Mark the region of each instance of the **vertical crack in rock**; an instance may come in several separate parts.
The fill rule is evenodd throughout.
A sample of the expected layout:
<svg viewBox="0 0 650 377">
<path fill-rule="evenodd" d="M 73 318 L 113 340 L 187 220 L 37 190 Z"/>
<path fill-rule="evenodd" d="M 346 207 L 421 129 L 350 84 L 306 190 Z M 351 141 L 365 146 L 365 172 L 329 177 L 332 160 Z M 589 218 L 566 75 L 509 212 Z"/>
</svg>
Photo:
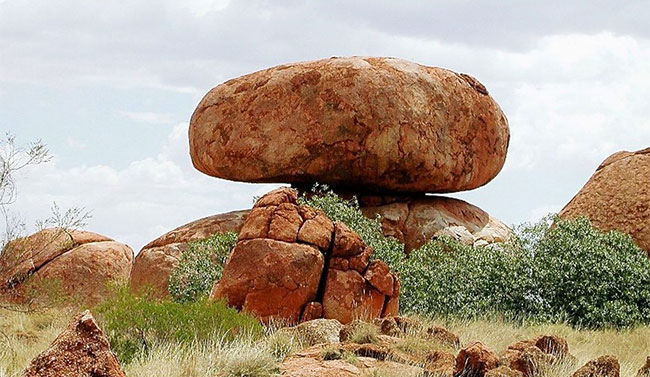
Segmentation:
<svg viewBox="0 0 650 377">
<path fill-rule="evenodd" d="M 327 279 L 329 270 L 329 265 L 331 257 L 335 242 L 335 237 L 337 224 L 334 224 L 334 228 L 332 233 L 329 246 L 324 255 L 324 266 L 321 275 L 319 283 L 316 297 L 315 301 L 322 304 L 324 296 Z"/>
</svg>

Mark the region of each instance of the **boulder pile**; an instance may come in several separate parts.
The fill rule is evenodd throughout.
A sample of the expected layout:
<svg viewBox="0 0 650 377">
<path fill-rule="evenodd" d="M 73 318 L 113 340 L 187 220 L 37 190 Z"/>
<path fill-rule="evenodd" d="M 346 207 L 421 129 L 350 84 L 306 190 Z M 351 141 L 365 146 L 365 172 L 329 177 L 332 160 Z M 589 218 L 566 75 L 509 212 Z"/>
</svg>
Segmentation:
<svg viewBox="0 0 650 377">
<path fill-rule="evenodd" d="M 281 188 L 266 194 L 257 201 L 240 230 L 237 243 L 225 265 L 221 279 L 215 283 L 211 295 L 213 299 L 223 299 L 231 306 L 255 315 L 264 321 L 279 319 L 292 323 L 319 318 L 336 319 L 345 324 L 357 318 L 375 318 L 397 314 L 399 290 L 399 280 L 382 261 L 370 261 L 373 250 L 364 244 L 360 236 L 340 222 L 334 223 L 322 212 L 297 203 L 297 191 L 287 188 Z"/>
<path fill-rule="evenodd" d="M 509 139 L 509 130 L 506 117 L 483 85 L 471 76 L 439 68 L 425 66 L 394 58 L 348 57 L 282 65 L 230 80 L 214 88 L 202 99 L 191 118 L 189 133 L 191 159 L 195 167 L 206 174 L 235 181 L 289 183 L 301 193 L 308 193 L 314 183 L 326 184 L 343 197 L 356 197 L 364 214 L 372 218 L 379 216 L 385 235 L 394 237 L 405 244 L 406 253 L 434 238 L 445 235 L 473 245 L 483 245 L 506 240 L 512 232 L 506 225 L 477 207 L 461 200 L 429 194 L 454 192 L 481 187 L 495 177 L 504 165 Z M 239 231 L 249 213 L 245 210 L 205 218 L 183 226 L 162 236 L 145 246 L 136 258 L 132 276 L 132 285 L 137 289 L 149 284 L 160 297 L 167 295 L 167 279 L 189 241 L 225 231 Z"/>
<path fill-rule="evenodd" d="M 133 252 L 130 247 L 104 236 L 91 232 L 58 228 L 49 228 L 26 237 L 17 239 L 8 243 L 0 255 L 0 298 L 6 301 L 23 303 L 31 297 L 51 295 L 61 295 L 79 300 L 91 306 L 107 296 L 107 283 L 114 281 L 127 281 L 130 275 L 133 259 Z"/>
</svg>

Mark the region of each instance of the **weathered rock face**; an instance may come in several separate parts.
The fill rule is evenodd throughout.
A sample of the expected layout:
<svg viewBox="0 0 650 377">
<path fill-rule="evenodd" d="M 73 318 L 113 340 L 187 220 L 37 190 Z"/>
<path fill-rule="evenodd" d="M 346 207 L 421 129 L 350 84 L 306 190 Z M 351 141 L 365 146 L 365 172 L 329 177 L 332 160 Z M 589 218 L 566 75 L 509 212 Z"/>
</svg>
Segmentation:
<svg viewBox="0 0 650 377">
<path fill-rule="evenodd" d="M 500 364 L 520 372 L 525 377 L 533 376 L 541 374 L 553 364 L 561 361 L 569 363 L 576 360 L 569 352 L 569 348 L 566 339 L 555 335 L 541 335 L 532 339 L 522 340 L 510 345 L 506 351 L 501 355 Z"/>
<path fill-rule="evenodd" d="M 106 296 L 106 283 L 113 281 L 128 280 L 133 260 L 133 252 L 130 247 L 114 241 L 109 238 L 91 232 L 67 230 L 58 228 L 50 228 L 11 242 L 0 255 L 0 291 L 13 300 L 20 301 L 28 294 L 36 294 L 40 291 L 54 288 L 61 290 L 61 294 L 81 300 L 88 304 L 96 303 Z"/>
<path fill-rule="evenodd" d="M 531 377 L 541 373 L 553 363 L 556 361 L 555 357 L 545 352 L 533 345 L 532 345 L 518 349 L 509 348 L 500 358 L 500 364 L 522 373 L 524 377 Z"/>
<path fill-rule="evenodd" d="M 604 355 L 588 362 L 574 373 L 571 377 L 620 377 L 620 366 L 618 360 L 613 355 Z"/>
<path fill-rule="evenodd" d="M 358 195 L 361 210 L 369 218 L 380 216 L 384 235 L 394 237 L 404 244 L 407 253 L 437 236 L 447 235 L 471 245 L 483 245 L 507 240 L 512 232 L 505 224 L 478 208 L 461 200 L 438 196 L 396 196 Z M 131 288 L 137 291 L 147 287 L 152 289 L 155 297 L 168 297 L 168 279 L 171 272 L 177 265 L 179 257 L 187 248 L 188 241 L 206 238 L 216 233 L 239 232 L 250 210 L 241 210 L 207 217 L 182 226 L 162 236 L 146 245 L 136 257 L 131 276 Z M 324 218 L 320 217 L 302 226 L 303 237 L 318 228 L 318 221 Z M 318 242 L 321 248 L 329 244 L 328 233 L 322 233 Z M 352 193 L 341 193 L 342 197 L 351 197 Z M 390 311 L 396 313 L 396 307 Z M 390 302 L 394 307 L 397 302 Z"/>
<path fill-rule="evenodd" d="M 478 246 L 505 241 L 512 235 L 512 230 L 499 220 L 477 207 L 461 200 L 442 196 L 378 196 L 360 195 L 358 199 L 360 207 L 366 217 L 374 218 L 378 215 L 381 221 L 384 235 L 394 237 L 404 244 L 406 253 L 418 248 L 432 239 L 443 235 L 452 237 L 466 244 Z"/>
<path fill-rule="evenodd" d="M 309 207 L 297 205 L 297 192 L 285 187 L 270 192 L 259 199 L 249 214 L 240 231 L 238 241 L 225 266 L 220 281 L 215 283 L 211 295 L 213 299 L 224 299 L 229 305 L 249 312 L 266 321 L 274 317 L 296 323 L 300 318 L 312 319 L 321 313 L 325 318 L 338 320 L 344 324 L 361 317 L 374 318 L 391 314 L 396 306 L 386 304 L 397 299 L 399 281 L 382 262 L 368 262 L 373 251 L 366 246 L 358 235 L 341 223 L 332 223 L 325 214 Z"/>
<path fill-rule="evenodd" d="M 168 281 L 171 271 L 177 266 L 180 255 L 187 249 L 189 242 L 206 238 L 218 233 L 238 232 L 243 224 L 249 211 L 245 210 L 220 214 L 200 219 L 175 229 L 163 235 L 145 246 L 136 257 L 130 279 L 131 289 L 137 291 L 147 288 L 151 289 L 154 295 L 161 298 L 168 297 Z"/>
<path fill-rule="evenodd" d="M 509 140 L 509 131 L 506 117 L 482 84 L 470 76 L 439 68 L 424 66 L 395 58 L 349 57 L 282 65 L 230 80 L 212 89 L 202 100 L 192 116 L 189 133 L 191 157 L 196 168 L 209 175 L 232 180 L 251 182 L 326 183 L 335 186 L 362 186 L 371 191 L 448 192 L 472 189 L 486 184 L 500 171 L 504 163 Z"/>
<path fill-rule="evenodd" d="M 618 152 L 607 158 L 597 169 L 593 176 L 558 215 L 563 218 L 574 218 L 580 216 L 585 216 L 589 218 L 594 226 L 605 231 L 615 229 L 622 231 L 631 235 L 640 247 L 644 249 L 650 254 L 650 148 L 634 152 Z"/>
<path fill-rule="evenodd" d="M 462 375 L 483 377 L 489 370 L 496 368 L 499 364 L 499 359 L 495 353 L 491 349 L 479 342 L 474 342 L 461 349 L 456 358 L 456 362 L 454 370 L 454 376 Z"/>
<path fill-rule="evenodd" d="M 54 341 L 49 348 L 36 357 L 23 373 L 23 377 L 46 377 L 79 376 L 125 377 L 115 356 L 110 349 L 110 345 L 104 334 L 95 321 L 89 311 L 85 311 L 74 318 L 67 327 Z"/>
</svg>

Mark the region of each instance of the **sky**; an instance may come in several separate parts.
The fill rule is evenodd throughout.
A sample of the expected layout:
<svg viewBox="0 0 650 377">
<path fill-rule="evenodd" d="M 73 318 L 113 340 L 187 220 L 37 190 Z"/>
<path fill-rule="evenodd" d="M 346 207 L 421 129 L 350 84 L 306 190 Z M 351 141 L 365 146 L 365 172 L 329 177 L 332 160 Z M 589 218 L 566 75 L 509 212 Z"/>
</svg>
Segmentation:
<svg viewBox="0 0 650 377">
<path fill-rule="evenodd" d="M 10 209 L 29 224 L 47 217 L 54 201 L 62 208 L 82 207 L 93 213 L 86 228 L 130 245 L 136 252 L 145 244 L 173 228 L 204 216 L 251 207 L 254 198 L 277 186 L 231 182 L 203 175 L 193 168 L 189 157 L 187 131 L 191 113 L 206 92 L 225 80 L 279 64 L 338 56 L 391 56 L 471 74 L 482 81 L 508 117 L 512 140 L 502 172 L 486 186 L 467 192 L 448 194 L 476 205 L 510 225 L 534 220 L 562 208 L 587 181 L 601 161 L 616 151 L 650 147 L 650 2 L 646 0 L 525 1 L 411 0 L 256 1 L 200 0 L 184 1 L 0 0 L 0 133 L 12 132 L 20 145 L 40 138 L 49 147 L 53 161 L 21 171 L 17 178 L 19 197 Z"/>
</svg>

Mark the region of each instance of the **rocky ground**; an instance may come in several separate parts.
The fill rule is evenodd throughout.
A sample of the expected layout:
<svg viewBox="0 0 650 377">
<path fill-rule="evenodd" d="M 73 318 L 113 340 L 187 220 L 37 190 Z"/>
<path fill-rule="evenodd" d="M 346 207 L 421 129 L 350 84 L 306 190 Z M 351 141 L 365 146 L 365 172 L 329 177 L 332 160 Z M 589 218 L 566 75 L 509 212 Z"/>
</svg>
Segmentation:
<svg viewBox="0 0 650 377">
<path fill-rule="evenodd" d="M 25 367 L 24 376 L 123 376 L 139 377 L 156 375 L 175 376 L 324 376 L 516 376 L 570 376 L 574 377 L 647 376 L 649 372 L 650 328 L 644 327 L 627 332 L 574 330 L 560 325 L 518 327 L 498 321 L 450 322 L 432 321 L 414 317 L 396 317 L 369 323 L 356 320 L 345 326 L 334 320 L 319 319 L 296 326 L 271 331 L 261 339 L 252 340 L 243 335 L 233 343 L 223 344 L 216 338 L 213 343 L 190 345 L 158 344 L 153 346 L 148 356 L 120 367 L 110 352 L 103 333 L 89 312 L 76 315 L 67 325 L 64 320 L 70 312 L 58 311 L 30 314 L 1 311 L 0 326 L 3 342 L 0 348 L 0 377 L 20 376 Z"/>
</svg>

